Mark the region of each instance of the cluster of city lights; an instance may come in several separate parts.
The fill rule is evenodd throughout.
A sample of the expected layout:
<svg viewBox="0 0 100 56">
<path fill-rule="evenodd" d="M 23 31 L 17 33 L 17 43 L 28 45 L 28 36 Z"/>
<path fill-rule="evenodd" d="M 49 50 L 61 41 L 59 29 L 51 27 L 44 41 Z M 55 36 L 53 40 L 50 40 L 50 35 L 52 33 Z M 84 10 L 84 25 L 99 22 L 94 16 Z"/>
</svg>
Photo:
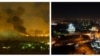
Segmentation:
<svg viewBox="0 0 100 56">
<path fill-rule="evenodd" d="M 37 50 L 35 49 L 42 50 L 49 50 L 49 43 L 47 42 L 48 43 L 44 42 L 43 42 L 41 43 L 20 43 L 19 46 L 16 46 L 18 48 L 24 50 L 28 50 L 26 49 L 31 50 Z M 0 46 L 0 48 L 5 50 L 9 50 L 13 48 L 15 48 L 15 46 L 12 45 L 5 45 L 7 46 L 4 45 L 2 46 Z"/>
</svg>

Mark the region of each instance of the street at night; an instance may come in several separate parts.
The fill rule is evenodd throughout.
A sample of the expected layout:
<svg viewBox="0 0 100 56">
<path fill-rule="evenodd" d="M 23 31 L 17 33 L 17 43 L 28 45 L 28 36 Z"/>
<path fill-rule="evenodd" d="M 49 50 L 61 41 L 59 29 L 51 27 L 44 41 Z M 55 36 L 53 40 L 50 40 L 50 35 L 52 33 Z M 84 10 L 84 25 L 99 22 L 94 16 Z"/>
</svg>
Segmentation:
<svg viewBox="0 0 100 56">
<path fill-rule="evenodd" d="M 70 3 L 66 2 L 53 2 L 52 5 L 52 21 L 51 25 L 52 29 L 52 54 L 63 54 L 61 55 L 65 54 L 63 55 L 68 54 L 84 54 L 82 55 L 91 54 L 100 54 L 100 11 L 98 10 L 100 10 L 99 6 L 100 8 L 100 3 L 94 3 L 90 2 L 92 3 L 86 2 L 87 3 L 83 2 L 68 2 Z"/>
</svg>

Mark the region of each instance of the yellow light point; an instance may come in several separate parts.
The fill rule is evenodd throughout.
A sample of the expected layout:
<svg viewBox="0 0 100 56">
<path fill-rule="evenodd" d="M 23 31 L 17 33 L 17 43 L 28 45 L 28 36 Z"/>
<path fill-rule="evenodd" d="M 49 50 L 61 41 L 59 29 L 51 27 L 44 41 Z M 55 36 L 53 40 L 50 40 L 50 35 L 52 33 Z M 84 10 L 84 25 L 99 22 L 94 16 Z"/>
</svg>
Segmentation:
<svg viewBox="0 0 100 56">
<path fill-rule="evenodd" d="M 6 49 L 5 45 L 4 47 L 1 48 Z"/>
<path fill-rule="evenodd" d="M 19 33 L 23 36 L 25 36 L 27 34 Z"/>
<path fill-rule="evenodd" d="M 39 35 L 42 37 L 45 35 L 41 34 Z"/>
<path fill-rule="evenodd" d="M 34 47 L 33 45 L 32 49 L 36 48 Z"/>
<path fill-rule="evenodd" d="M 9 49 L 11 47 L 7 46 L 9 47 L 4 46 L 1 48 L 5 49 Z"/>
<path fill-rule="evenodd" d="M 48 45 L 51 43 L 49 42 L 45 43 Z"/>
<path fill-rule="evenodd" d="M 41 49 L 44 49 L 42 48 L 44 47 L 40 46 Z"/>
<path fill-rule="evenodd" d="M 86 33 L 85 35 L 89 35 L 87 36 L 91 37 L 90 33 Z"/>
<path fill-rule="evenodd" d="M 44 34 L 45 37 L 48 37 L 50 35 L 48 34 Z"/>
<path fill-rule="evenodd" d="M 24 35 L 28 37 L 30 36 L 28 35 Z"/>
<path fill-rule="evenodd" d="M 30 47 L 33 45 L 30 44 L 26 44 Z"/>
<path fill-rule="evenodd" d="M 29 37 L 30 35 L 22 33 L 19 33 L 23 36 Z"/>
</svg>

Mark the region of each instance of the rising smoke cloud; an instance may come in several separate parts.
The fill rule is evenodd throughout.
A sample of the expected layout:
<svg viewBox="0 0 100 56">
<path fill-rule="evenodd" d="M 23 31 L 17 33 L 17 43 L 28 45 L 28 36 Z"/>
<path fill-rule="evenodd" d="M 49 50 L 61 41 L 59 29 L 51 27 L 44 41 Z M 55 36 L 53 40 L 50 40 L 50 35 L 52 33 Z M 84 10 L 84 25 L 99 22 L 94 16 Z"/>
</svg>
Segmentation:
<svg viewBox="0 0 100 56">
<path fill-rule="evenodd" d="M 17 3 L 7 2 L 2 2 L 1 4 L 0 2 L 0 40 L 5 39 L 10 39 L 8 38 L 14 39 L 19 39 L 22 37 L 17 38 L 19 37 L 16 38 L 16 37 L 17 36 L 21 34 L 20 33 L 28 34 L 30 35 L 35 29 L 38 30 L 45 31 L 49 31 L 49 23 L 48 25 L 49 21 L 49 3 L 44 3 L 34 2 L 26 3 L 20 2 L 22 3 L 16 2 Z M 7 36 L 5 37 L 1 37 L 2 36 Z M 15 38 L 13 37 L 11 36 L 15 36 L 15 37 Z M 33 31 L 31 31 L 32 29 Z M 19 32 L 16 32 L 17 31 Z"/>
<path fill-rule="evenodd" d="M 34 29 L 45 31 L 49 31 L 49 3 L 41 3 L 37 2 L 39 3 L 35 3 L 31 2 L 33 3 L 0 3 L 0 22 L 1 20 L 0 25 L 0 31 L 5 30 L 3 31 L 8 30 L 15 30 L 22 33 L 26 33 L 24 32 L 30 33 L 30 30 L 36 30 Z M 13 19 L 16 18 L 16 20 Z M 5 26 L 6 24 L 6 28 Z"/>
<path fill-rule="evenodd" d="M 19 32 L 27 34 L 26 33 L 26 29 L 23 25 L 23 20 L 19 17 L 23 15 L 25 10 L 23 9 L 25 8 L 20 7 L 19 6 L 17 10 L 14 10 L 10 8 L 5 9 L 6 12 L 9 17 L 7 19 L 7 23 L 8 23 L 12 24 L 14 29 Z"/>
</svg>

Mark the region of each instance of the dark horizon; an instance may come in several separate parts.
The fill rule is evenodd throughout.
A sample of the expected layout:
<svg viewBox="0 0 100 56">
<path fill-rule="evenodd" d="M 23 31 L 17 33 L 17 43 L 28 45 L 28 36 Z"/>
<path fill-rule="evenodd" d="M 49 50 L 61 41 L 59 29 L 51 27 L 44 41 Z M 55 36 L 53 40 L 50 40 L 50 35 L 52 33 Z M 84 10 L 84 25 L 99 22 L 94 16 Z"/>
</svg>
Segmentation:
<svg viewBox="0 0 100 56">
<path fill-rule="evenodd" d="M 98 18 L 100 18 L 100 2 L 53 2 L 52 5 L 52 19 L 55 18 L 91 18 L 89 19 L 93 18 L 91 19 L 95 18 L 93 19 Z"/>
</svg>

